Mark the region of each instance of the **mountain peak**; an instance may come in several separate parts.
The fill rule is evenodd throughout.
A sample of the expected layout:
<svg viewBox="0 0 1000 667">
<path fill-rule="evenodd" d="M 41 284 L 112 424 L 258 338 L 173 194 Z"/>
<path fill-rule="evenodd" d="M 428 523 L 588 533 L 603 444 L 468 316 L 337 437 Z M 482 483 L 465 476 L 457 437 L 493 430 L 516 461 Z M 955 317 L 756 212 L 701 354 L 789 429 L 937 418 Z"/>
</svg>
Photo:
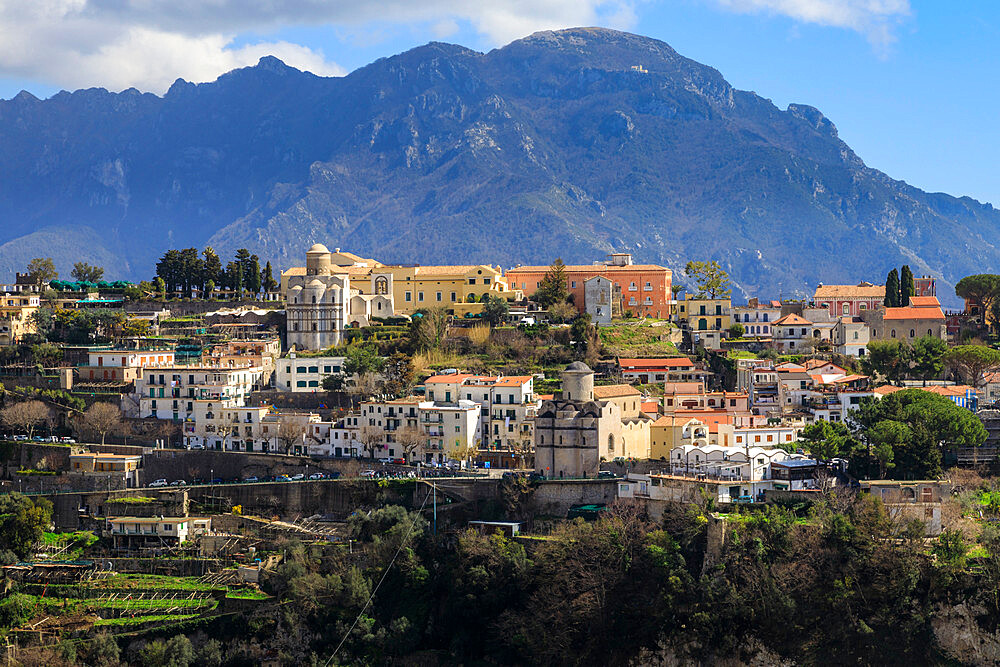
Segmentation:
<svg viewBox="0 0 1000 667">
<path fill-rule="evenodd" d="M 272 55 L 267 55 L 260 58 L 257 64 L 252 69 L 267 71 L 280 74 L 284 74 L 301 71 L 289 66 L 278 58 Z"/>
</svg>

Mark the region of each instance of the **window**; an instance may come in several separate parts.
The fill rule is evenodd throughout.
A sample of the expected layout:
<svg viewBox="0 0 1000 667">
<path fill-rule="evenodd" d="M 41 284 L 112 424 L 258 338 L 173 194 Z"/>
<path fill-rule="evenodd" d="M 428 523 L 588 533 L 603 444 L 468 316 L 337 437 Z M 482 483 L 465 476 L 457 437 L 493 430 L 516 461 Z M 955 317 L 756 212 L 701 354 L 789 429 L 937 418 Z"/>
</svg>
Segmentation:
<svg viewBox="0 0 1000 667">
<path fill-rule="evenodd" d="M 571 288 L 573 288 L 575 289 L 577 285 L 576 286 L 576 281 L 571 281 Z"/>
<path fill-rule="evenodd" d="M 327 365 L 324 365 L 323 369 L 324 369 L 323 373 L 331 373 L 331 366 Z"/>
<path fill-rule="evenodd" d="M 409 290 L 404 293 L 404 300 L 409 303 L 412 299 L 412 294 Z"/>
<path fill-rule="evenodd" d="M 648 281 L 647 281 L 644 286 L 644 291 L 652 291 L 652 286 L 650 282 Z"/>
<path fill-rule="evenodd" d="M 436 300 L 437 302 L 441 302 L 442 300 L 442 292 L 436 292 Z"/>
<path fill-rule="evenodd" d="M 450 298 L 451 302 L 455 302 L 457 301 L 457 297 L 456 292 L 451 292 L 450 294 Z"/>
<path fill-rule="evenodd" d="M 634 282 L 635 281 L 631 282 L 628 289 L 630 290 L 628 291 L 636 291 L 637 289 L 636 283 Z"/>
<path fill-rule="evenodd" d="M 418 292 L 417 295 L 417 300 L 419 301 L 423 301 L 424 299 L 424 293 L 422 292 Z"/>
<path fill-rule="evenodd" d="M 911 338 L 914 338 L 915 336 L 915 331 L 912 329 L 911 329 L 909 334 Z"/>
<path fill-rule="evenodd" d="M 849 315 L 850 313 L 850 304 L 845 302 L 842 306 L 842 311 L 843 315 Z"/>
<path fill-rule="evenodd" d="M 468 284 L 471 285 L 475 285 L 475 278 L 469 278 L 468 280 Z"/>
<path fill-rule="evenodd" d="M 296 387 L 306 387 L 308 383 L 304 380 L 300 380 L 296 382 Z"/>
<path fill-rule="evenodd" d="M 636 305 L 636 298 L 634 297 L 630 297 L 629 301 L 629 305 Z"/>
<path fill-rule="evenodd" d="M 896 333 L 895 329 L 892 329 L 890 333 L 891 338 L 895 338 L 896 337 Z"/>
</svg>

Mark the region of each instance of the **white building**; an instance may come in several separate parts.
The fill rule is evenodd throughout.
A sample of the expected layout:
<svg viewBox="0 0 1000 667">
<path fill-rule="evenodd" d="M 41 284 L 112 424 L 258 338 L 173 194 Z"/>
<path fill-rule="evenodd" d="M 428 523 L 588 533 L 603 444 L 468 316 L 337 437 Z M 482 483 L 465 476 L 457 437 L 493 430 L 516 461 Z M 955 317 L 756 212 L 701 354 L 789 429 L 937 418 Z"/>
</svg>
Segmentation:
<svg viewBox="0 0 1000 667">
<path fill-rule="evenodd" d="M 459 400 L 454 404 L 442 403 L 412 397 L 385 401 L 364 401 L 361 405 L 357 439 L 364 443 L 366 426 L 377 431 L 380 437 L 374 451 L 363 452 L 362 456 L 404 458 L 411 462 L 439 463 L 464 460 L 470 451 L 480 443 L 478 427 L 480 416 L 480 404 L 466 400 Z M 420 441 L 411 452 L 407 453 L 395 435 L 403 428 L 413 429 L 419 433 Z"/>
<path fill-rule="evenodd" d="M 175 365 L 170 366 L 142 368 L 135 385 L 138 402 L 138 417 L 177 421 L 183 421 L 195 416 L 196 411 L 217 411 L 224 408 L 243 407 L 252 391 L 261 389 L 260 385 L 264 370 L 261 366 L 252 366 L 225 368 L 210 366 L 193 366 Z"/>
<path fill-rule="evenodd" d="M 366 295 L 351 287 L 351 274 L 334 263 L 332 254 L 323 244 L 315 244 L 308 250 L 305 275 L 287 275 L 286 331 L 288 347 L 302 350 L 319 350 L 342 343 L 344 329 L 352 325 L 367 326 L 372 317 L 390 317 L 394 315 L 393 276 L 389 270 L 383 273 L 375 270 L 370 273 L 371 293 Z"/>
<path fill-rule="evenodd" d="M 291 353 L 287 357 L 277 360 L 275 384 L 278 391 L 291 392 L 313 392 L 322 391 L 322 381 L 328 376 L 342 373 L 345 357 L 304 357 Z"/>
</svg>

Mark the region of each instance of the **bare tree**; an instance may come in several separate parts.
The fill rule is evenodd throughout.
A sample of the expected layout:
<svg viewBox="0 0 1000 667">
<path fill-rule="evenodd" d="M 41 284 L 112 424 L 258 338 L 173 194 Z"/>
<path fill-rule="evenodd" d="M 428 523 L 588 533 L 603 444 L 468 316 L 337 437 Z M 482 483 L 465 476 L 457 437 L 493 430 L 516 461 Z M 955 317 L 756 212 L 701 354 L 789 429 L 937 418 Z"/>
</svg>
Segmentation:
<svg viewBox="0 0 1000 667">
<path fill-rule="evenodd" d="M 382 428 L 372 425 L 364 425 L 359 429 L 358 436 L 358 440 L 362 445 L 364 453 L 368 453 L 370 458 L 374 458 L 374 453 L 376 448 L 384 443 L 385 439 L 385 434 Z"/>
<path fill-rule="evenodd" d="M 0 419 L 7 425 L 22 432 L 26 432 L 30 439 L 36 427 L 42 422 L 50 418 L 51 414 L 49 409 L 43 402 L 36 400 L 30 400 L 13 404 L 0 411 Z"/>
<path fill-rule="evenodd" d="M 116 428 L 121 422 L 121 410 L 116 406 L 107 402 L 96 402 L 89 407 L 80 417 L 86 429 L 99 434 L 101 439 L 101 445 L 105 444 L 106 434 Z"/>
<path fill-rule="evenodd" d="M 308 429 L 305 423 L 292 419 L 282 419 L 280 422 L 277 435 L 277 439 L 284 445 L 286 455 L 290 453 L 292 448 L 296 443 L 301 444 Z"/>
<path fill-rule="evenodd" d="M 480 450 L 479 446 L 480 442 L 478 439 L 465 446 L 460 448 L 456 451 L 456 455 L 462 460 L 466 462 L 466 467 L 471 467 L 471 461 L 479 456 Z"/>
<path fill-rule="evenodd" d="M 512 439 L 508 441 L 512 456 L 519 460 L 521 469 L 525 468 L 525 464 L 526 454 L 534 452 L 534 441 L 532 435 L 529 433 L 522 432 L 519 437 Z"/>
<path fill-rule="evenodd" d="M 407 462 L 409 462 L 411 454 L 419 447 L 426 442 L 426 435 L 418 428 L 414 426 L 404 426 L 396 431 L 394 434 L 395 441 L 402 449 Z"/>
<path fill-rule="evenodd" d="M 379 384 L 379 378 L 377 374 L 373 372 L 366 372 L 356 376 L 350 388 L 350 393 L 358 400 L 363 400 L 371 397 L 376 394 Z"/>
</svg>

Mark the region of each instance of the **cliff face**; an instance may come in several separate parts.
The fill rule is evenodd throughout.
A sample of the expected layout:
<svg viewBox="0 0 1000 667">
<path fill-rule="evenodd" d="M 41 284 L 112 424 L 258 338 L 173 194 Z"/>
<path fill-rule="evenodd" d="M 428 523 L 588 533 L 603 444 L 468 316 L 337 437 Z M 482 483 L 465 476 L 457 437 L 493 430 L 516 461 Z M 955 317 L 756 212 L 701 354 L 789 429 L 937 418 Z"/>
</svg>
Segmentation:
<svg viewBox="0 0 1000 667">
<path fill-rule="evenodd" d="M 12 273 L 34 256 L 54 256 L 64 272 L 78 259 L 104 264 L 110 277 L 146 277 L 165 248 L 210 245 L 227 254 L 242 246 L 279 266 L 291 265 L 316 240 L 394 262 L 548 263 L 555 257 L 588 263 L 612 250 L 631 250 L 638 260 L 680 268 L 688 259 L 718 258 L 746 293 L 774 296 L 811 290 L 817 282 L 881 280 L 891 266 L 909 263 L 916 273 L 941 276 L 943 294 L 959 277 L 1000 264 L 997 211 L 970 199 L 922 192 L 865 166 L 820 111 L 802 104 L 781 111 L 764 98 L 732 88 L 717 71 L 682 57 L 663 42 L 601 28 L 539 33 L 485 54 L 437 42 L 373 63 L 343 78 L 322 78 L 294 70 L 272 57 L 207 84 L 175 83 L 163 98 L 130 90 L 115 94 L 99 89 L 62 93 L 42 102 L 24 93 L 0 106 L 0 273 Z"/>
</svg>

